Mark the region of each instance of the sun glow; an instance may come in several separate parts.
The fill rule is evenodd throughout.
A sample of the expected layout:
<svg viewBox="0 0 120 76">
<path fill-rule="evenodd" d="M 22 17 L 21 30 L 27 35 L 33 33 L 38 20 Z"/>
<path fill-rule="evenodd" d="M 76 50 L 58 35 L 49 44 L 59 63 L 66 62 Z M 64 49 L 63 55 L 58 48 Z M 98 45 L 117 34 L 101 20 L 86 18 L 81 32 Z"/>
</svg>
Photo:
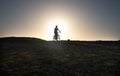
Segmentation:
<svg viewBox="0 0 120 76">
<path fill-rule="evenodd" d="M 53 19 L 55 20 L 51 20 L 48 24 L 49 24 L 47 31 L 48 29 L 47 34 L 47 39 L 50 40 L 54 39 L 53 38 L 55 25 L 56 26 L 57 25 L 59 30 L 62 31 L 58 34 L 60 35 L 60 40 L 64 40 L 67 39 L 68 28 L 67 25 L 64 20 L 60 19 Z M 48 39 L 48 38 L 49 38 L 50 39 Z"/>
</svg>

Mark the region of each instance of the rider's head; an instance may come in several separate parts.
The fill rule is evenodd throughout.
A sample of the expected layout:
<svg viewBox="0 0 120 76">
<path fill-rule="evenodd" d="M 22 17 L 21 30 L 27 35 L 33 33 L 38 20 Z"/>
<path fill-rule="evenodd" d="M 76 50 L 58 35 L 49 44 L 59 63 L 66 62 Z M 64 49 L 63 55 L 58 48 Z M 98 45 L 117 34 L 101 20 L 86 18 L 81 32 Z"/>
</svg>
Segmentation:
<svg viewBox="0 0 120 76">
<path fill-rule="evenodd" d="M 56 24 L 56 29 L 58 27 Z"/>
</svg>

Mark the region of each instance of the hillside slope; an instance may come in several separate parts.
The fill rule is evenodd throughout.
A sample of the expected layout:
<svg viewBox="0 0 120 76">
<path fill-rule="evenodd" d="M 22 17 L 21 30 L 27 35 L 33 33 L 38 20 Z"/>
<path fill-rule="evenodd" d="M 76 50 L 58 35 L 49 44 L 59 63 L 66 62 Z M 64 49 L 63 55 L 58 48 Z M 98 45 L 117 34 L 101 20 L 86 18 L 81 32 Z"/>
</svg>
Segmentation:
<svg viewBox="0 0 120 76">
<path fill-rule="evenodd" d="M 32 38 L 24 38 L 20 37 L 18 38 L 14 37 L 10 37 L 8 38 L 0 38 L 0 44 L 1 48 L 0 53 L 0 75 L 3 76 L 117 76 L 119 75 L 120 67 L 120 46 L 119 48 L 120 41 L 61 41 L 57 42 L 53 41 L 45 41 L 40 39 Z"/>
</svg>

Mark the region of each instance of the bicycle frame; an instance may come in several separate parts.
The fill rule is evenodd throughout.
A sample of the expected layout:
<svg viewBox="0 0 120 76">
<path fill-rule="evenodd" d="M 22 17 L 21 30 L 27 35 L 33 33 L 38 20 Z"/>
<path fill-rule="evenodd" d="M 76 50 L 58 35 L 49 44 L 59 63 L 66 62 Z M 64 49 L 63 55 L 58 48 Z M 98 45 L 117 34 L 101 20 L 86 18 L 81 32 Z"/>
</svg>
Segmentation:
<svg viewBox="0 0 120 76">
<path fill-rule="evenodd" d="M 54 35 L 53 38 L 53 40 L 57 40 L 56 41 L 60 40 L 60 35 Z"/>
</svg>

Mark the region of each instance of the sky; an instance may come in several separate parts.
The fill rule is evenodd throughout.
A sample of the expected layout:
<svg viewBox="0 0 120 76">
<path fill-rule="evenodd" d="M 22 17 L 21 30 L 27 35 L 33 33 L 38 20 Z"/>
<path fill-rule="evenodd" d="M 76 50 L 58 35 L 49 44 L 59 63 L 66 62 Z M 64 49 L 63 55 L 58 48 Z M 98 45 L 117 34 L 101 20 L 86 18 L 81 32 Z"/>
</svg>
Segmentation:
<svg viewBox="0 0 120 76">
<path fill-rule="evenodd" d="M 54 29 L 57 24 L 58 27 L 60 31 L 61 29 L 61 33 L 59 33 L 61 40 L 68 40 L 66 39 L 75 40 L 120 40 L 120 0 L 0 0 L 0 37 L 33 37 L 40 38 L 46 40 L 52 40 L 53 38 L 54 33 Z"/>
</svg>

